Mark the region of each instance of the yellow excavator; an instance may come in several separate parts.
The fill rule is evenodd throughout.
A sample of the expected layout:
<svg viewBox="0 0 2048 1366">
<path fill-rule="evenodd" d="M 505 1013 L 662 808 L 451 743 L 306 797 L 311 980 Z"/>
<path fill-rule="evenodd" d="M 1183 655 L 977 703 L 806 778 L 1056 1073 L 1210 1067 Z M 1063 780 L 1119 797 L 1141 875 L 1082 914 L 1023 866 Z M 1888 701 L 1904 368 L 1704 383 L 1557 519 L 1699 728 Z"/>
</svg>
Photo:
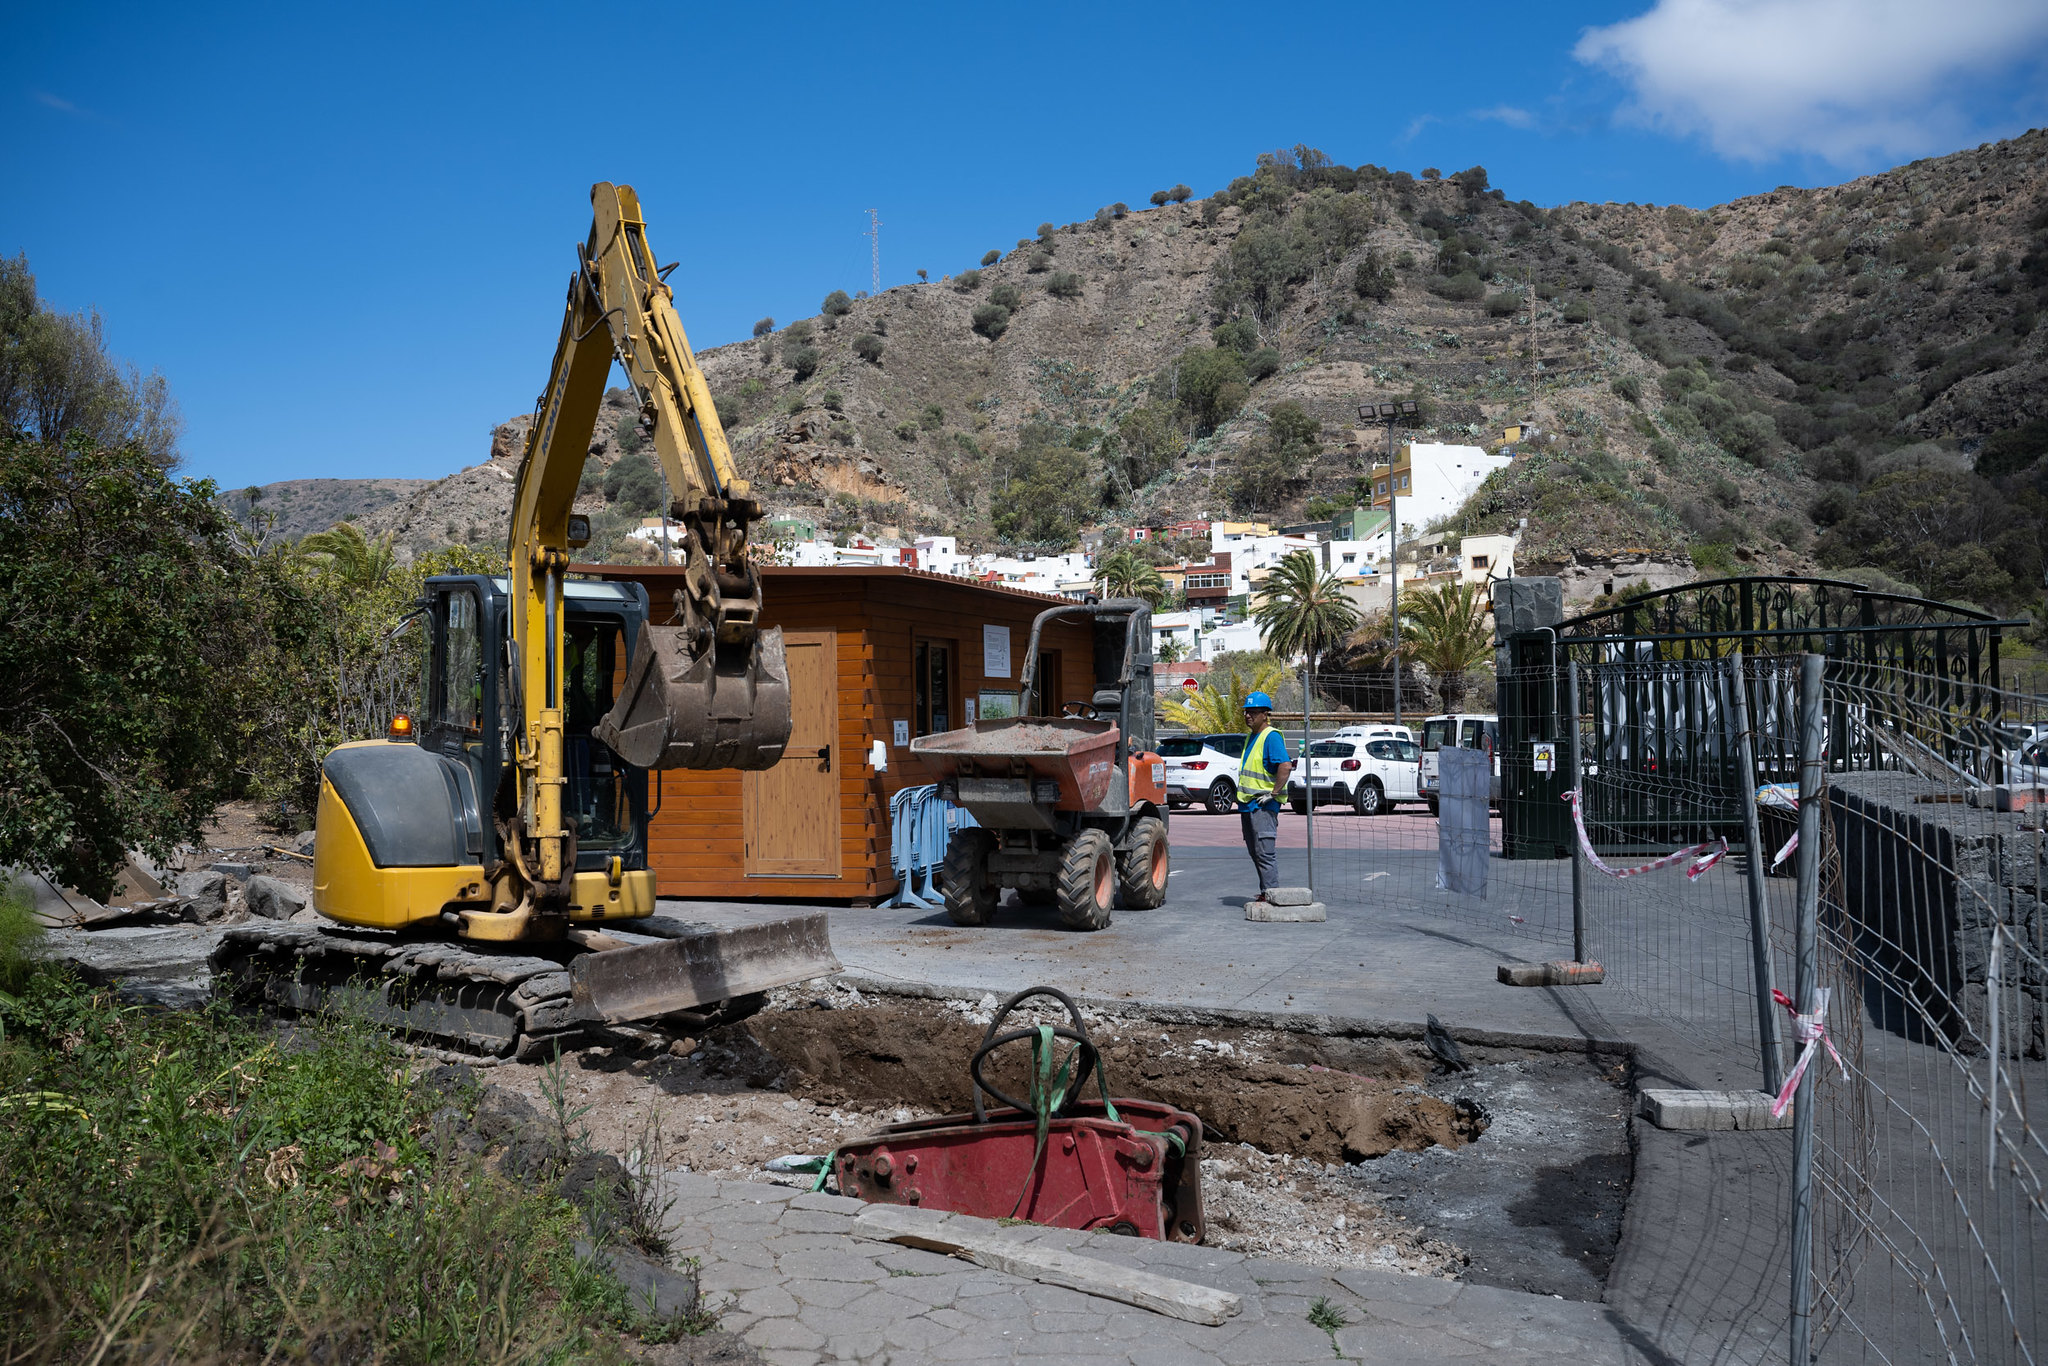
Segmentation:
<svg viewBox="0 0 2048 1366">
<path fill-rule="evenodd" d="M 577 1036 L 662 1024 L 689 1029 L 756 1010 L 768 989 L 837 971 L 822 911 L 757 915 L 715 926 L 658 914 L 647 845 L 650 769 L 768 769 L 781 758 L 792 724 L 781 629 L 763 627 L 761 581 L 748 555 L 748 532 L 763 510 L 736 469 L 707 386 L 688 343 L 631 187 L 602 183 L 592 187 L 593 228 L 579 251 L 549 380 L 540 396 L 515 485 L 506 576 L 430 577 L 417 612 L 428 624 L 427 694 L 417 718 L 395 718 L 389 737 L 339 746 L 325 758 L 316 817 L 313 908 L 340 926 L 260 922 L 230 928 L 212 957 L 217 981 L 244 1003 L 290 1012 L 319 1010 L 341 997 L 429 1052 L 480 1060 L 536 1056 Z M 590 541 L 589 520 L 572 509 L 613 363 L 623 367 L 673 498 L 668 512 L 682 534 L 684 576 L 661 623 L 641 586 L 568 578 L 571 552 Z"/>
</svg>

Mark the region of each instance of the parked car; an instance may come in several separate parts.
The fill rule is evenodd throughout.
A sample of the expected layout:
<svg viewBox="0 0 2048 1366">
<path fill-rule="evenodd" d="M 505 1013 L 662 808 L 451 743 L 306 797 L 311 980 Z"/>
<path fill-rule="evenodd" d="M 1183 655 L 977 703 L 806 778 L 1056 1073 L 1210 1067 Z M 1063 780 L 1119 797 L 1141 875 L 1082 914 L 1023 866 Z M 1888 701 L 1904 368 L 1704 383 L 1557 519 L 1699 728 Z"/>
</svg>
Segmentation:
<svg viewBox="0 0 2048 1366">
<path fill-rule="evenodd" d="M 1312 742 L 1307 752 L 1306 766 L 1317 805 L 1348 804 L 1359 815 L 1377 815 L 1402 801 L 1418 801 L 1419 748 L 1414 743 L 1392 738 L 1367 739 L 1340 737 Z M 1289 800 L 1296 813 L 1307 813 L 1308 787 L 1299 764 L 1289 782 Z"/>
<path fill-rule="evenodd" d="M 1423 725 L 1419 764 L 1419 789 L 1432 815 L 1439 811 L 1439 770 L 1438 751 L 1446 747 L 1483 749 L 1491 756 L 1492 774 L 1490 802 L 1497 805 L 1501 798 L 1501 771 L 1499 750 L 1499 724 L 1497 715 L 1460 713 L 1435 716 L 1426 719 Z"/>
<path fill-rule="evenodd" d="M 1166 787 L 1169 807 L 1176 809 L 1198 803 L 1214 814 L 1229 813 L 1237 807 L 1236 777 L 1246 736 L 1240 733 L 1168 737 L 1161 740 L 1159 750 L 1166 765 Z"/>
<path fill-rule="evenodd" d="M 2007 787 L 2048 786 L 2048 739 L 2038 739 L 2008 756 L 2005 765 Z"/>
<path fill-rule="evenodd" d="M 1417 742 L 1414 732 L 1407 726 L 1388 723 L 1364 723 L 1345 727 L 1335 732 L 1331 738 L 1357 740 L 1389 739 L 1413 744 Z"/>
</svg>

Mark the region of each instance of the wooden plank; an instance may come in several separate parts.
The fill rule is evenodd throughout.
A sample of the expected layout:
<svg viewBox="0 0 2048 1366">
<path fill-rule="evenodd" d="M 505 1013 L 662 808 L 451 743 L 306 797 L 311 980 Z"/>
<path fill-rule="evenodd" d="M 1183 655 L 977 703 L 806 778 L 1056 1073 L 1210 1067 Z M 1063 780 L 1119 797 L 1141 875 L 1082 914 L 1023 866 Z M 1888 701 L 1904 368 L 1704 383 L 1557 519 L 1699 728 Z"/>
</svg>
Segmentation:
<svg viewBox="0 0 2048 1366">
<path fill-rule="evenodd" d="M 1079 1254 L 1017 1241 L 996 1222 L 937 1210 L 873 1203 L 854 1218 L 853 1233 L 859 1238 L 914 1247 L 955 1256 L 1010 1275 L 1072 1289 L 1197 1324 L 1216 1327 L 1242 1311 L 1242 1300 L 1237 1294 Z"/>
</svg>

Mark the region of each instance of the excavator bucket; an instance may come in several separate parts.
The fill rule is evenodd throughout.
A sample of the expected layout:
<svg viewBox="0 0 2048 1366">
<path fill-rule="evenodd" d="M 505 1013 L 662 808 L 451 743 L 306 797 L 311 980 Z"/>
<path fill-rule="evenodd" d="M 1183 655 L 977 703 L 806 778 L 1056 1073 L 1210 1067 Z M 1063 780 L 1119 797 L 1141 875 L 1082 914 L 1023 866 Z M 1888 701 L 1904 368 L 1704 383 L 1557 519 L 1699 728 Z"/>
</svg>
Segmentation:
<svg viewBox="0 0 2048 1366">
<path fill-rule="evenodd" d="M 599 722 L 594 734 L 630 764 L 651 769 L 767 769 L 780 761 L 793 725 L 787 665 L 781 628 L 763 629 L 752 645 L 695 645 L 686 627 L 649 624 L 640 632 L 623 688 L 611 712 Z"/>
</svg>

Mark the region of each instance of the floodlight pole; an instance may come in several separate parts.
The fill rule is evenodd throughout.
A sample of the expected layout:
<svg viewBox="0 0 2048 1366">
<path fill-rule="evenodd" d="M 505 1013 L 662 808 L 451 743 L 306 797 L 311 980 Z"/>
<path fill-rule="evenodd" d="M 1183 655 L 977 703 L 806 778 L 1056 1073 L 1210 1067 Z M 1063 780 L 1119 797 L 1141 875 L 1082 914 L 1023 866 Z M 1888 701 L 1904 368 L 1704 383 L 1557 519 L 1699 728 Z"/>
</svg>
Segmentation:
<svg viewBox="0 0 2048 1366">
<path fill-rule="evenodd" d="M 1396 403 L 1361 404 L 1358 409 L 1361 419 L 1386 426 L 1389 477 L 1388 499 L 1390 551 L 1390 619 L 1392 635 L 1393 722 L 1398 728 L 1402 723 L 1402 682 L 1400 670 L 1400 634 L 1398 566 L 1398 504 L 1397 481 L 1394 473 L 1395 451 L 1395 431 L 1402 418 L 1415 416 L 1419 407 L 1413 400 Z"/>
</svg>

